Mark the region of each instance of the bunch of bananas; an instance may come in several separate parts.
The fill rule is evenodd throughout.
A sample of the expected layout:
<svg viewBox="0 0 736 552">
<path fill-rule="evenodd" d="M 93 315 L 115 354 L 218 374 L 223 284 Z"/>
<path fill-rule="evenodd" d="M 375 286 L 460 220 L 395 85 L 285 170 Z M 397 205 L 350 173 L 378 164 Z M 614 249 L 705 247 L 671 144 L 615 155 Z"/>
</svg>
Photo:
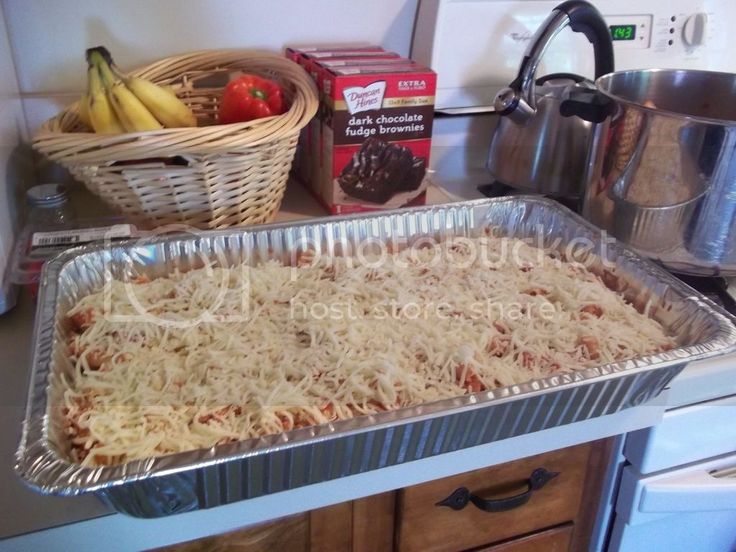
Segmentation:
<svg viewBox="0 0 736 552">
<path fill-rule="evenodd" d="M 156 84 L 143 78 L 126 76 L 119 71 L 113 62 L 109 51 L 103 47 L 87 49 L 86 55 L 88 66 L 88 89 L 80 101 L 79 114 L 81 121 L 98 133 L 112 134 L 117 133 L 147 131 L 165 128 L 190 127 L 196 126 L 196 119 L 190 108 L 178 98 L 171 89 Z"/>
</svg>

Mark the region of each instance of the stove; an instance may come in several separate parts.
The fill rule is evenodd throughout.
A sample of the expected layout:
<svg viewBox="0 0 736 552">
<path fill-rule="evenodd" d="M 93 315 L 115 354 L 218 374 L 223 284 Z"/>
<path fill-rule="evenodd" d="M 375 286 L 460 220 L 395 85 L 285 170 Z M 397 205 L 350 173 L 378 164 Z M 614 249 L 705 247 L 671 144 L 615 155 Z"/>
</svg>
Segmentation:
<svg viewBox="0 0 736 552">
<path fill-rule="evenodd" d="M 683 274 L 673 273 L 681 280 L 732 314 L 736 317 L 736 278 L 692 276 Z M 499 181 L 495 181 L 477 186 L 478 192 L 487 197 L 502 197 L 510 195 L 518 195 L 523 193 Z M 550 197 L 554 200 L 576 212 L 580 212 L 579 200 L 567 198 Z"/>
<path fill-rule="evenodd" d="M 477 188 L 478 192 L 487 197 L 501 197 L 515 195 L 538 195 L 531 192 L 526 192 L 520 191 L 498 181 L 480 185 Z M 554 200 L 575 212 L 579 213 L 581 208 L 579 199 L 573 199 L 560 197 L 544 196 Z"/>
<path fill-rule="evenodd" d="M 674 274 L 681 280 L 723 308 L 730 313 L 736 316 L 736 279 L 733 278 L 729 279 L 722 277 L 702 277 L 679 274 Z"/>
</svg>

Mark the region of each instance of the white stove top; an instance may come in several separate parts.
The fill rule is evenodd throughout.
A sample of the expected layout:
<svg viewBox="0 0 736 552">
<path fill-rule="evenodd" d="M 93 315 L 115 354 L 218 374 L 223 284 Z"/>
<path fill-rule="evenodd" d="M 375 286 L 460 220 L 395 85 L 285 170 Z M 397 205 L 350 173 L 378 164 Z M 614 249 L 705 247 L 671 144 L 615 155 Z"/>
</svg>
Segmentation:
<svg viewBox="0 0 736 552">
<path fill-rule="evenodd" d="M 691 363 L 677 376 L 673 379 L 669 386 L 669 392 L 667 396 L 667 409 L 679 407 L 716 399 L 736 394 L 736 353 L 703 361 Z"/>
</svg>

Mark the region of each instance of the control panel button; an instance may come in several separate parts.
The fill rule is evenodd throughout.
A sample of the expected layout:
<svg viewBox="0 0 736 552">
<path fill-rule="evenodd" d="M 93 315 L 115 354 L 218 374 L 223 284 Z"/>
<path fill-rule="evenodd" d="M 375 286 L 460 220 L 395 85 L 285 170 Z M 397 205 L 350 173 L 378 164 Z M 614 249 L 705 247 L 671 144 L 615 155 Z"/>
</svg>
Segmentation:
<svg viewBox="0 0 736 552">
<path fill-rule="evenodd" d="M 702 45 L 705 40 L 705 29 L 707 21 L 707 14 L 703 13 L 696 13 L 688 17 L 683 28 L 683 39 L 686 45 L 693 47 Z"/>
</svg>

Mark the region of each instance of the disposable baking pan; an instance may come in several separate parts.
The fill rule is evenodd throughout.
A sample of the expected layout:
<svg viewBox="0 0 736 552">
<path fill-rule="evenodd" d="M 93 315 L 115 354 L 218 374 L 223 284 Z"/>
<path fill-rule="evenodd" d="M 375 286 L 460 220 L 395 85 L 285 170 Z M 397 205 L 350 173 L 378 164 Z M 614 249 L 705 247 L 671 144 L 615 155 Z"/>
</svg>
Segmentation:
<svg viewBox="0 0 736 552">
<path fill-rule="evenodd" d="M 140 517 L 157 517 L 229 503 L 395 465 L 613 413 L 653 399 L 687 363 L 736 350 L 736 330 L 729 315 L 670 274 L 621 245 L 604 238 L 599 230 L 562 206 L 547 199 L 520 196 L 468 202 L 358 216 L 336 217 L 296 223 L 171 236 L 70 250 L 51 261 L 43 272 L 34 334 L 31 381 L 22 437 L 17 454 L 16 470 L 25 481 L 40 492 L 71 495 L 95 491 L 118 511 Z M 187 269 L 197 265 L 202 256 L 230 263 L 276 257 L 287 260 L 304 242 L 319 250 L 342 242 L 415 240 L 453 235 L 473 236 L 490 227 L 504 235 L 533 240 L 547 247 L 576 248 L 576 259 L 584 259 L 631 300 L 661 321 L 678 340 L 678 348 L 661 353 L 436 402 L 199 450 L 87 469 L 71 462 L 58 408 L 49 408 L 59 401 L 57 377 L 71 366 L 66 354 L 68 326 L 63 317 L 78 299 L 100 287 L 108 275 L 129 280 L 139 275 L 164 276 L 176 268 Z"/>
</svg>

